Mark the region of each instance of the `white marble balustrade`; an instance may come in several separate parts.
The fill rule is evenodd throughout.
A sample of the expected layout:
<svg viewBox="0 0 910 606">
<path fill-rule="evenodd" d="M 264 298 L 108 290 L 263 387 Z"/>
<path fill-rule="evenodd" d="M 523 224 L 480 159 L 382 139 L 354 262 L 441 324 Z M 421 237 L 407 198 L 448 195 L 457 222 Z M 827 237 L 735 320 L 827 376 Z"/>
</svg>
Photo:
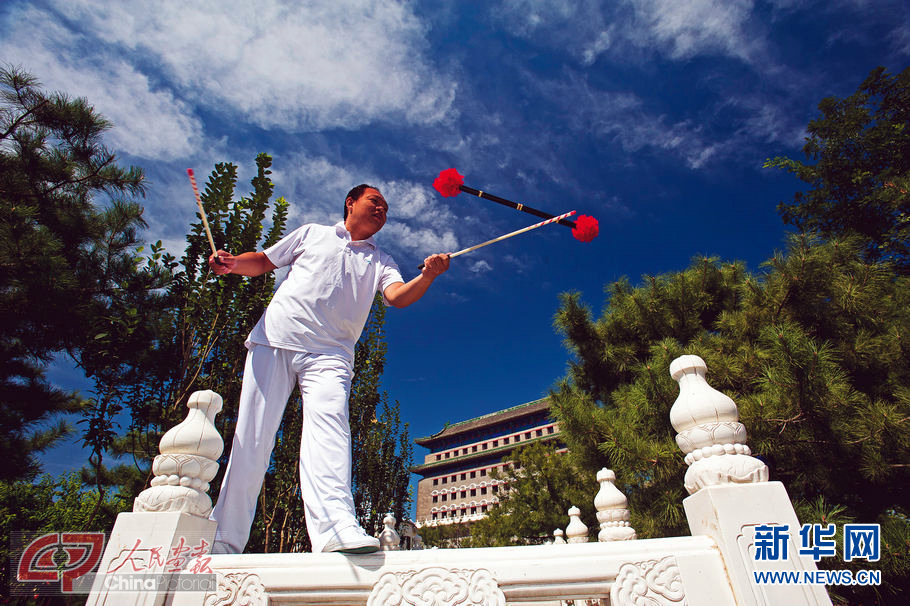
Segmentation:
<svg viewBox="0 0 910 606">
<path fill-rule="evenodd" d="M 382 551 L 370 555 L 318 554 L 284 554 L 200 555 L 188 561 L 185 570 L 203 570 L 213 575 L 217 583 L 210 591 L 133 594 L 98 591 L 90 597 L 89 604 L 167 604 L 171 606 L 264 605 L 270 604 L 400 606 L 544 606 L 606 604 L 613 606 L 722 606 L 831 605 L 824 587 L 754 585 L 754 526 L 765 523 L 799 525 L 783 484 L 768 481 L 768 468 L 750 453 L 734 401 L 708 385 L 706 363 L 696 356 L 681 356 L 669 368 L 681 391 L 669 415 L 689 469 L 682 481 L 691 495 L 683 501 L 692 536 L 639 540 L 629 521 L 629 503 L 615 485 L 615 473 L 603 468 L 595 478 L 599 489 L 593 499 L 599 526 L 598 541 L 591 543 L 577 507 L 570 509 L 568 528 L 556 532 L 555 544 L 506 548 L 398 550 L 400 539 L 390 515 L 381 536 Z M 220 451 L 220 438 L 214 440 L 211 422 L 221 403 L 216 393 L 194 394 L 187 419 L 162 445 L 152 486 L 138 497 L 135 512 L 119 516 L 101 563 L 104 572 L 138 542 L 172 545 L 187 533 L 209 542 L 214 534 L 214 524 L 205 517 L 211 504 L 205 492 Z M 813 560 L 798 556 L 778 565 L 777 569 L 815 571 Z"/>
</svg>

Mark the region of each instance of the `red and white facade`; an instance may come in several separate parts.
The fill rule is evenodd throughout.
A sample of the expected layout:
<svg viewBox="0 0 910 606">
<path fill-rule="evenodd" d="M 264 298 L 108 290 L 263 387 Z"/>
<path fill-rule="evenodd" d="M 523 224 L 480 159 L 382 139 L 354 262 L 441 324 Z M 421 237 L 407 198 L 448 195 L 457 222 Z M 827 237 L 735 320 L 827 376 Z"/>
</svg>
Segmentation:
<svg viewBox="0 0 910 606">
<path fill-rule="evenodd" d="M 554 449 L 562 450 L 557 424 L 549 418 L 549 400 L 542 399 L 448 426 L 432 436 L 415 440 L 417 444 L 429 449 L 423 464 L 413 467 L 412 471 L 425 477 L 418 483 L 416 522 L 418 526 L 473 522 L 482 518 L 508 486 L 508 481 L 491 478 L 491 472 L 511 465 L 510 457 L 514 449 L 534 441 L 545 441 L 553 444 Z"/>
</svg>

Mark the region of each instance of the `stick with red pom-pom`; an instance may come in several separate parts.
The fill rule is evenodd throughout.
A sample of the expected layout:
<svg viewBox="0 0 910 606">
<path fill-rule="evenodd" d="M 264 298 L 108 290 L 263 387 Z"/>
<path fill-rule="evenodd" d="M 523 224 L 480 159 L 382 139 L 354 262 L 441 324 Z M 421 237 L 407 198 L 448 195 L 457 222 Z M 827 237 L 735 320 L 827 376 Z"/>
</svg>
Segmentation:
<svg viewBox="0 0 910 606">
<path fill-rule="evenodd" d="M 552 219 L 554 215 L 515 202 L 463 185 L 464 177 L 458 173 L 456 169 L 451 168 L 442 171 L 432 185 L 443 197 L 454 197 L 461 191 L 508 206 L 517 210 L 528 213 L 541 218 Z M 573 236 L 580 241 L 588 242 L 594 239 L 599 233 L 599 227 L 596 219 L 586 215 L 580 215 L 575 222 L 564 219 L 559 220 L 558 223 L 572 228 Z"/>
<path fill-rule="evenodd" d="M 570 216 L 574 215 L 576 211 L 573 210 L 558 216 L 554 216 L 550 218 L 535 224 L 509 233 L 476 245 L 464 249 L 448 255 L 449 258 L 453 258 L 489 245 L 518 235 L 551 223 L 561 222 Z M 423 269 L 425 264 L 421 264 L 417 269 Z"/>
</svg>

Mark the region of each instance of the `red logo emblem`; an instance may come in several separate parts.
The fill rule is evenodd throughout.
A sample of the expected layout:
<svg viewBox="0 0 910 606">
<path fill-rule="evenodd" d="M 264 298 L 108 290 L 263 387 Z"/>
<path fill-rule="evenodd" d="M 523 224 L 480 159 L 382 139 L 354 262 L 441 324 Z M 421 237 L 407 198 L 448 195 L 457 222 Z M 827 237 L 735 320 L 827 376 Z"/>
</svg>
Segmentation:
<svg viewBox="0 0 910 606">
<path fill-rule="evenodd" d="M 74 580 L 95 570 L 102 558 L 105 534 L 100 532 L 63 532 L 45 534 L 31 541 L 22 552 L 17 571 L 17 580 L 21 582 L 48 582 L 61 581 L 61 592 L 72 593 Z"/>
</svg>

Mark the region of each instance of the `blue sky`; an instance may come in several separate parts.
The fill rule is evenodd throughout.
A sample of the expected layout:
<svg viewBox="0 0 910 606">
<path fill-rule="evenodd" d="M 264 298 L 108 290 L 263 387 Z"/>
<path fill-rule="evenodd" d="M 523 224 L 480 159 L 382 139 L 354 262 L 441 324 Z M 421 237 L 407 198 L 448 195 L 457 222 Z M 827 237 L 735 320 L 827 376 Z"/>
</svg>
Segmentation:
<svg viewBox="0 0 910 606">
<path fill-rule="evenodd" d="M 785 230 L 775 208 L 803 185 L 785 173 L 761 167 L 766 158 L 778 155 L 800 158 L 805 128 L 822 97 L 850 95 L 876 65 L 898 73 L 910 60 L 910 9 L 905 1 L 865 0 L 617 0 L 612 2 L 527 0 L 400 2 L 357 0 L 175 2 L 63 0 L 0 3 L 0 62 L 22 66 L 49 88 L 85 97 L 114 124 L 105 141 L 125 164 L 143 166 L 148 177 L 146 240 L 162 240 L 177 257 L 196 208 L 185 170 L 192 167 L 201 178 L 219 161 L 236 162 L 244 185 L 251 178 L 257 152 L 272 154 L 274 191 L 291 202 L 289 225 L 336 222 L 345 192 L 361 181 L 379 185 L 390 204 L 390 220 L 377 238 L 410 279 L 426 254 L 454 251 L 534 223 L 535 218 L 466 194 L 442 199 L 431 184 L 442 169 L 456 167 L 468 185 L 557 214 L 573 209 L 600 220 L 600 237 L 583 245 L 563 226 L 548 226 L 458 258 L 419 304 L 387 313 L 388 360 L 383 386 L 399 402 L 412 437 L 426 436 L 451 423 L 542 397 L 565 373 L 568 355 L 552 325 L 560 292 L 580 291 L 596 314 L 604 303 L 603 286 L 616 279 L 682 270 L 696 254 L 745 261 L 753 271 L 783 244 Z M 83 463 L 65 447 L 47 456 L 47 470 L 55 473 Z M 52 377 L 75 382 L 76 374 L 58 365 Z M 415 463 L 425 452 L 415 447 Z"/>
</svg>

